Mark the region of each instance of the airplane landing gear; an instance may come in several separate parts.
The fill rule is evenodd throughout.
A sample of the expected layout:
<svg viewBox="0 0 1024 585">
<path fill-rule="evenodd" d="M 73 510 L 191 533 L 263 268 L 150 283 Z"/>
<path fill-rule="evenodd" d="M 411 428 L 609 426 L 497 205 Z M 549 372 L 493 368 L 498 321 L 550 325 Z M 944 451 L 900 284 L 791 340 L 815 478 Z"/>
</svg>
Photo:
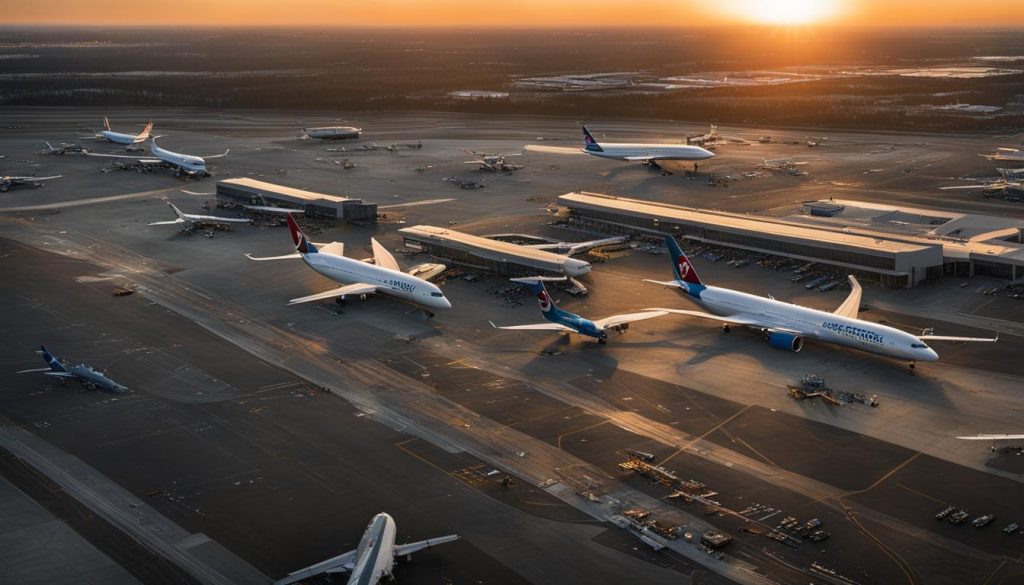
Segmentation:
<svg viewBox="0 0 1024 585">
<path fill-rule="evenodd" d="M 724 324 L 723 323 L 722 328 L 723 333 L 729 333 L 731 332 L 731 328 L 729 324 Z"/>
<path fill-rule="evenodd" d="M 605 343 L 606 345 L 608 340 L 607 337 L 600 337 L 602 338 L 598 338 L 598 343 L 604 345 Z"/>
<path fill-rule="evenodd" d="M 913 360 L 909 363 L 909 367 L 911 370 L 915 370 L 916 366 L 916 361 L 913 361 Z"/>
<path fill-rule="evenodd" d="M 361 294 L 360 293 L 359 298 L 362 301 L 366 301 L 367 299 L 367 295 L 365 294 Z"/>
<path fill-rule="evenodd" d="M 344 295 L 336 298 L 336 304 L 340 306 L 344 306 L 346 303 L 346 299 Z"/>
<path fill-rule="evenodd" d="M 429 319 L 431 319 L 435 317 L 435 315 L 433 312 L 426 310 L 423 311 L 428 320 Z"/>
</svg>

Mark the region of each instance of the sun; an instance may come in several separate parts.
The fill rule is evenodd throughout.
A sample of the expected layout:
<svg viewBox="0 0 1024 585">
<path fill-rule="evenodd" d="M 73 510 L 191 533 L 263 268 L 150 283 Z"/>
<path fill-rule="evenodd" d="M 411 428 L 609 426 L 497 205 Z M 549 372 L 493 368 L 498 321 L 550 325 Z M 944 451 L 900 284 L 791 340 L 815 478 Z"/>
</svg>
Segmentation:
<svg viewBox="0 0 1024 585">
<path fill-rule="evenodd" d="M 836 14 L 838 0 L 731 0 L 723 3 L 737 16 L 746 20 L 766 24 L 790 26 L 807 25 L 829 19 Z"/>
</svg>

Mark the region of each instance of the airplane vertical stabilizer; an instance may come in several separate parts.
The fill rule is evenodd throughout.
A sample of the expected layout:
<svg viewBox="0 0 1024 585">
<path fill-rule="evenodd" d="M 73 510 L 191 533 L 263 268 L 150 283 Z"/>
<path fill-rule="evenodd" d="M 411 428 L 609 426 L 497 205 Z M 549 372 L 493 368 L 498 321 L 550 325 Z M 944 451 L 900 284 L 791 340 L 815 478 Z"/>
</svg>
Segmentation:
<svg viewBox="0 0 1024 585">
<path fill-rule="evenodd" d="M 319 250 L 311 243 L 308 240 L 293 218 L 292 214 L 287 214 L 287 220 L 292 239 L 296 247 L 297 251 L 303 254 L 315 253 Z"/>
<path fill-rule="evenodd" d="M 48 351 L 46 347 L 41 345 L 41 351 L 46 362 L 53 372 L 66 372 L 68 371 L 64 365 L 54 356 Z"/>
</svg>

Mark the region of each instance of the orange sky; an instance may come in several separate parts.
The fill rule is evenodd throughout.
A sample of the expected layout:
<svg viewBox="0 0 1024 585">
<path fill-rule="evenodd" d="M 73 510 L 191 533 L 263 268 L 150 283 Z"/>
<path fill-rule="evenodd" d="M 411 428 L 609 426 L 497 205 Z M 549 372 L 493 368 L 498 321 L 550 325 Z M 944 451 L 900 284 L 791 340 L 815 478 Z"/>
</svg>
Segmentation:
<svg viewBox="0 0 1024 585">
<path fill-rule="evenodd" d="M 757 22 L 757 11 L 744 8 L 773 2 L 786 4 L 786 0 L 168 0 L 0 0 L 0 23 L 8 24 L 237 25 L 429 26 L 450 25 L 458 26 L 565 27 L 598 26 L 704 26 Z M 1024 26 L 1024 0 L 791 0 L 798 5 L 802 1 L 833 3 L 835 10 L 823 22 L 854 26 Z"/>
</svg>

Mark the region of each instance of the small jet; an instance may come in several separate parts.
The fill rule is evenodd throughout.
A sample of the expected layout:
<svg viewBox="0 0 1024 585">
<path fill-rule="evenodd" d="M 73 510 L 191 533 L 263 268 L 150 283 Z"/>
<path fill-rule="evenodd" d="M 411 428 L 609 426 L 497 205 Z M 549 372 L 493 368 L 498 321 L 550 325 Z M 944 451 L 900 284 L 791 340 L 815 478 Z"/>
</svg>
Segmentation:
<svg viewBox="0 0 1024 585">
<path fill-rule="evenodd" d="M 76 154 L 82 154 L 85 152 L 85 148 L 78 144 L 68 143 L 62 142 L 56 147 L 47 141 L 43 141 L 45 148 L 39 152 L 42 154 L 51 154 L 55 155 Z"/>
<path fill-rule="evenodd" d="M 112 143 L 130 146 L 145 142 L 150 139 L 153 128 L 153 124 L 150 120 L 139 134 L 129 134 L 116 132 L 112 131 L 108 119 L 104 116 L 104 130 L 97 133 L 95 137 Z"/>
<path fill-rule="evenodd" d="M 41 346 L 41 353 L 49 368 L 26 370 L 17 373 L 39 372 L 62 379 L 79 379 L 87 389 L 101 389 L 116 393 L 125 392 L 128 388 L 112 380 L 100 372 L 89 366 L 83 364 L 68 366 L 64 364 L 50 353 L 45 346 Z"/>
<path fill-rule="evenodd" d="M 1024 161 L 1024 151 L 1017 148 L 999 147 L 994 153 L 978 155 L 990 160 L 1001 161 Z"/>
<path fill-rule="evenodd" d="M 443 272 L 446 266 L 438 264 L 421 264 L 404 273 L 392 254 L 372 237 L 371 242 L 374 255 L 372 263 L 344 257 L 344 244 L 340 242 L 314 243 L 309 241 L 292 216 L 288 214 L 287 219 L 293 242 L 296 247 L 296 253 L 274 257 L 256 257 L 246 254 L 250 260 L 261 261 L 300 258 L 313 270 L 345 286 L 290 300 L 289 305 L 333 298 L 341 305 L 349 295 L 356 295 L 365 300 L 367 295 L 378 293 L 389 295 L 426 309 L 428 316 L 434 316 L 430 309 L 451 309 L 451 304 L 438 287 L 426 280 Z"/>
<path fill-rule="evenodd" d="M 184 230 L 190 230 L 196 227 L 225 226 L 230 226 L 230 224 L 251 223 L 252 220 L 248 218 L 229 218 L 209 215 L 189 214 L 181 212 L 176 206 L 167 201 L 168 206 L 172 209 L 176 216 L 176 220 L 154 222 L 148 223 L 147 226 L 170 225 L 181 224 Z"/>
<path fill-rule="evenodd" d="M 478 157 L 474 160 L 464 161 L 464 164 L 479 165 L 479 170 L 488 172 L 501 173 L 511 173 L 524 168 L 523 164 L 508 161 L 507 159 L 511 157 L 521 156 L 522 153 L 501 154 L 493 153 L 483 153 L 471 151 L 465 151 L 469 154 Z"/>
<path fill-rule="evenodd" d="M 626 161 L 641 162 L 645 164 L 656 164 L 660 161 L 698 161 L 712 158 L 716 155 L 703 147 L 688 145 L 666 144 L 624 143 L 598 143 L 586 126 L 583 126 L 584 144 L 583 152 L 590 155 L 600 157 Z"/>
<path fill-rule="evenodd" d="M 127 155 L 104 154 L 85 151 L 86 156 L 134 160 L 137 164 L 148 165 L 160 165 L 175 169 L 176 174 L 190 176 L 209 176 L 206 165 L 206 159 L 225 157 L 229 154 L 230 149 L 219 155 L 209 155 L 202 157 L 173 152 L 159 147 L 156 142 L 157 137 L 152 137 L 150 141 L 150 152 L 153 157 L 139 157 Z"/>
<path fill-rule="evenodd" d="M 39 188 L 45 185 L 45 181 L 61 178 L 62 175 L 41 177 L 29 176 L 0 176 L 0 192 L 6 192 L 13 187 L 20 186 L 29 186 L 35 188 Z"/>
<path fill-rule="evenodd" d="M 583 253 L 598 247 L 624 243 L 628 238 L 624 236 L 618 236 L 582 242 L 565 242 L 534 244 L 524 244 L 525 247 L 542 250 L 565 255 L 572 256 Z"/>
<path fill-rule="evenodd" d="M 348 552 L 293 572 L 283 579 L 276 581 L 274 585 L 288 585 L 326 574 L 349 573 L 348 585 L 376 585 L 384 578 L 391 578 L 395 559 L 403 557 L 409 557 L 414 553 L 438 545 L 455 541 L 461 538 L 456 534 L 400 545 L 395 545 L 396 525 L 392 517 L 386 513 L 379 513 L 372 518 L 359 542 L 357 549 Z"/>
<path fill-rule="evenodd" d="M 360 137 L 362 130 L 359 128 L 343 126 L 332 126 L 326 127 L 304 128 L 300 129 L 300 138 L 305 139 L 337 140 L 350 139 L 356 139 Z"/>
<path fill-rule="evenodd" d="M 538 330 L 568 332 L 595 338 L 601 344 L 607 343 L 610 331 L 621 334 L 628 330 L 630 323 L 669 314 L 667 310 L 651 310 L 642 312 L 616 315 L 592 321 L 558 308 L 547 292 L 543 277 L 529 277 L 527 278 L 512 278 L 511 281 L 525 284 L 532 293 L 536 295 L 543 316 L 549 323 L 500 327 L 491 322 L 493 328 L 511 330 Z"/>
<path fill-rule="evenodd" d="M 847 299 L 832 313 L 732 290 L 705 285 L 699 277 L 673 237 L 669 235 L 665 240 L 673 262 L 674 280 L 664 282 L 645 279 L 645 281 L 678 289 L 685 296 L 711 312 L 674 309 L 649 309 L 714 320 L 723 324 L 723 331 L 728 332 L 733 324 L 759 329 L 770 346 L 794 352 L 801 351 L 805 337 L 877 354 L 910 360 L 910 367 L 914 369 L 916 361 L 937 361 L 938 355 L 925 341 L 976 342 L 996 342 L 999 338 L 978 338 L 939 336 L 924 334 L 918 336 L 887 326 L 859 319 L 862 289 L 855 277 L 848 276 L 852 291 Z"/>
</svg>

